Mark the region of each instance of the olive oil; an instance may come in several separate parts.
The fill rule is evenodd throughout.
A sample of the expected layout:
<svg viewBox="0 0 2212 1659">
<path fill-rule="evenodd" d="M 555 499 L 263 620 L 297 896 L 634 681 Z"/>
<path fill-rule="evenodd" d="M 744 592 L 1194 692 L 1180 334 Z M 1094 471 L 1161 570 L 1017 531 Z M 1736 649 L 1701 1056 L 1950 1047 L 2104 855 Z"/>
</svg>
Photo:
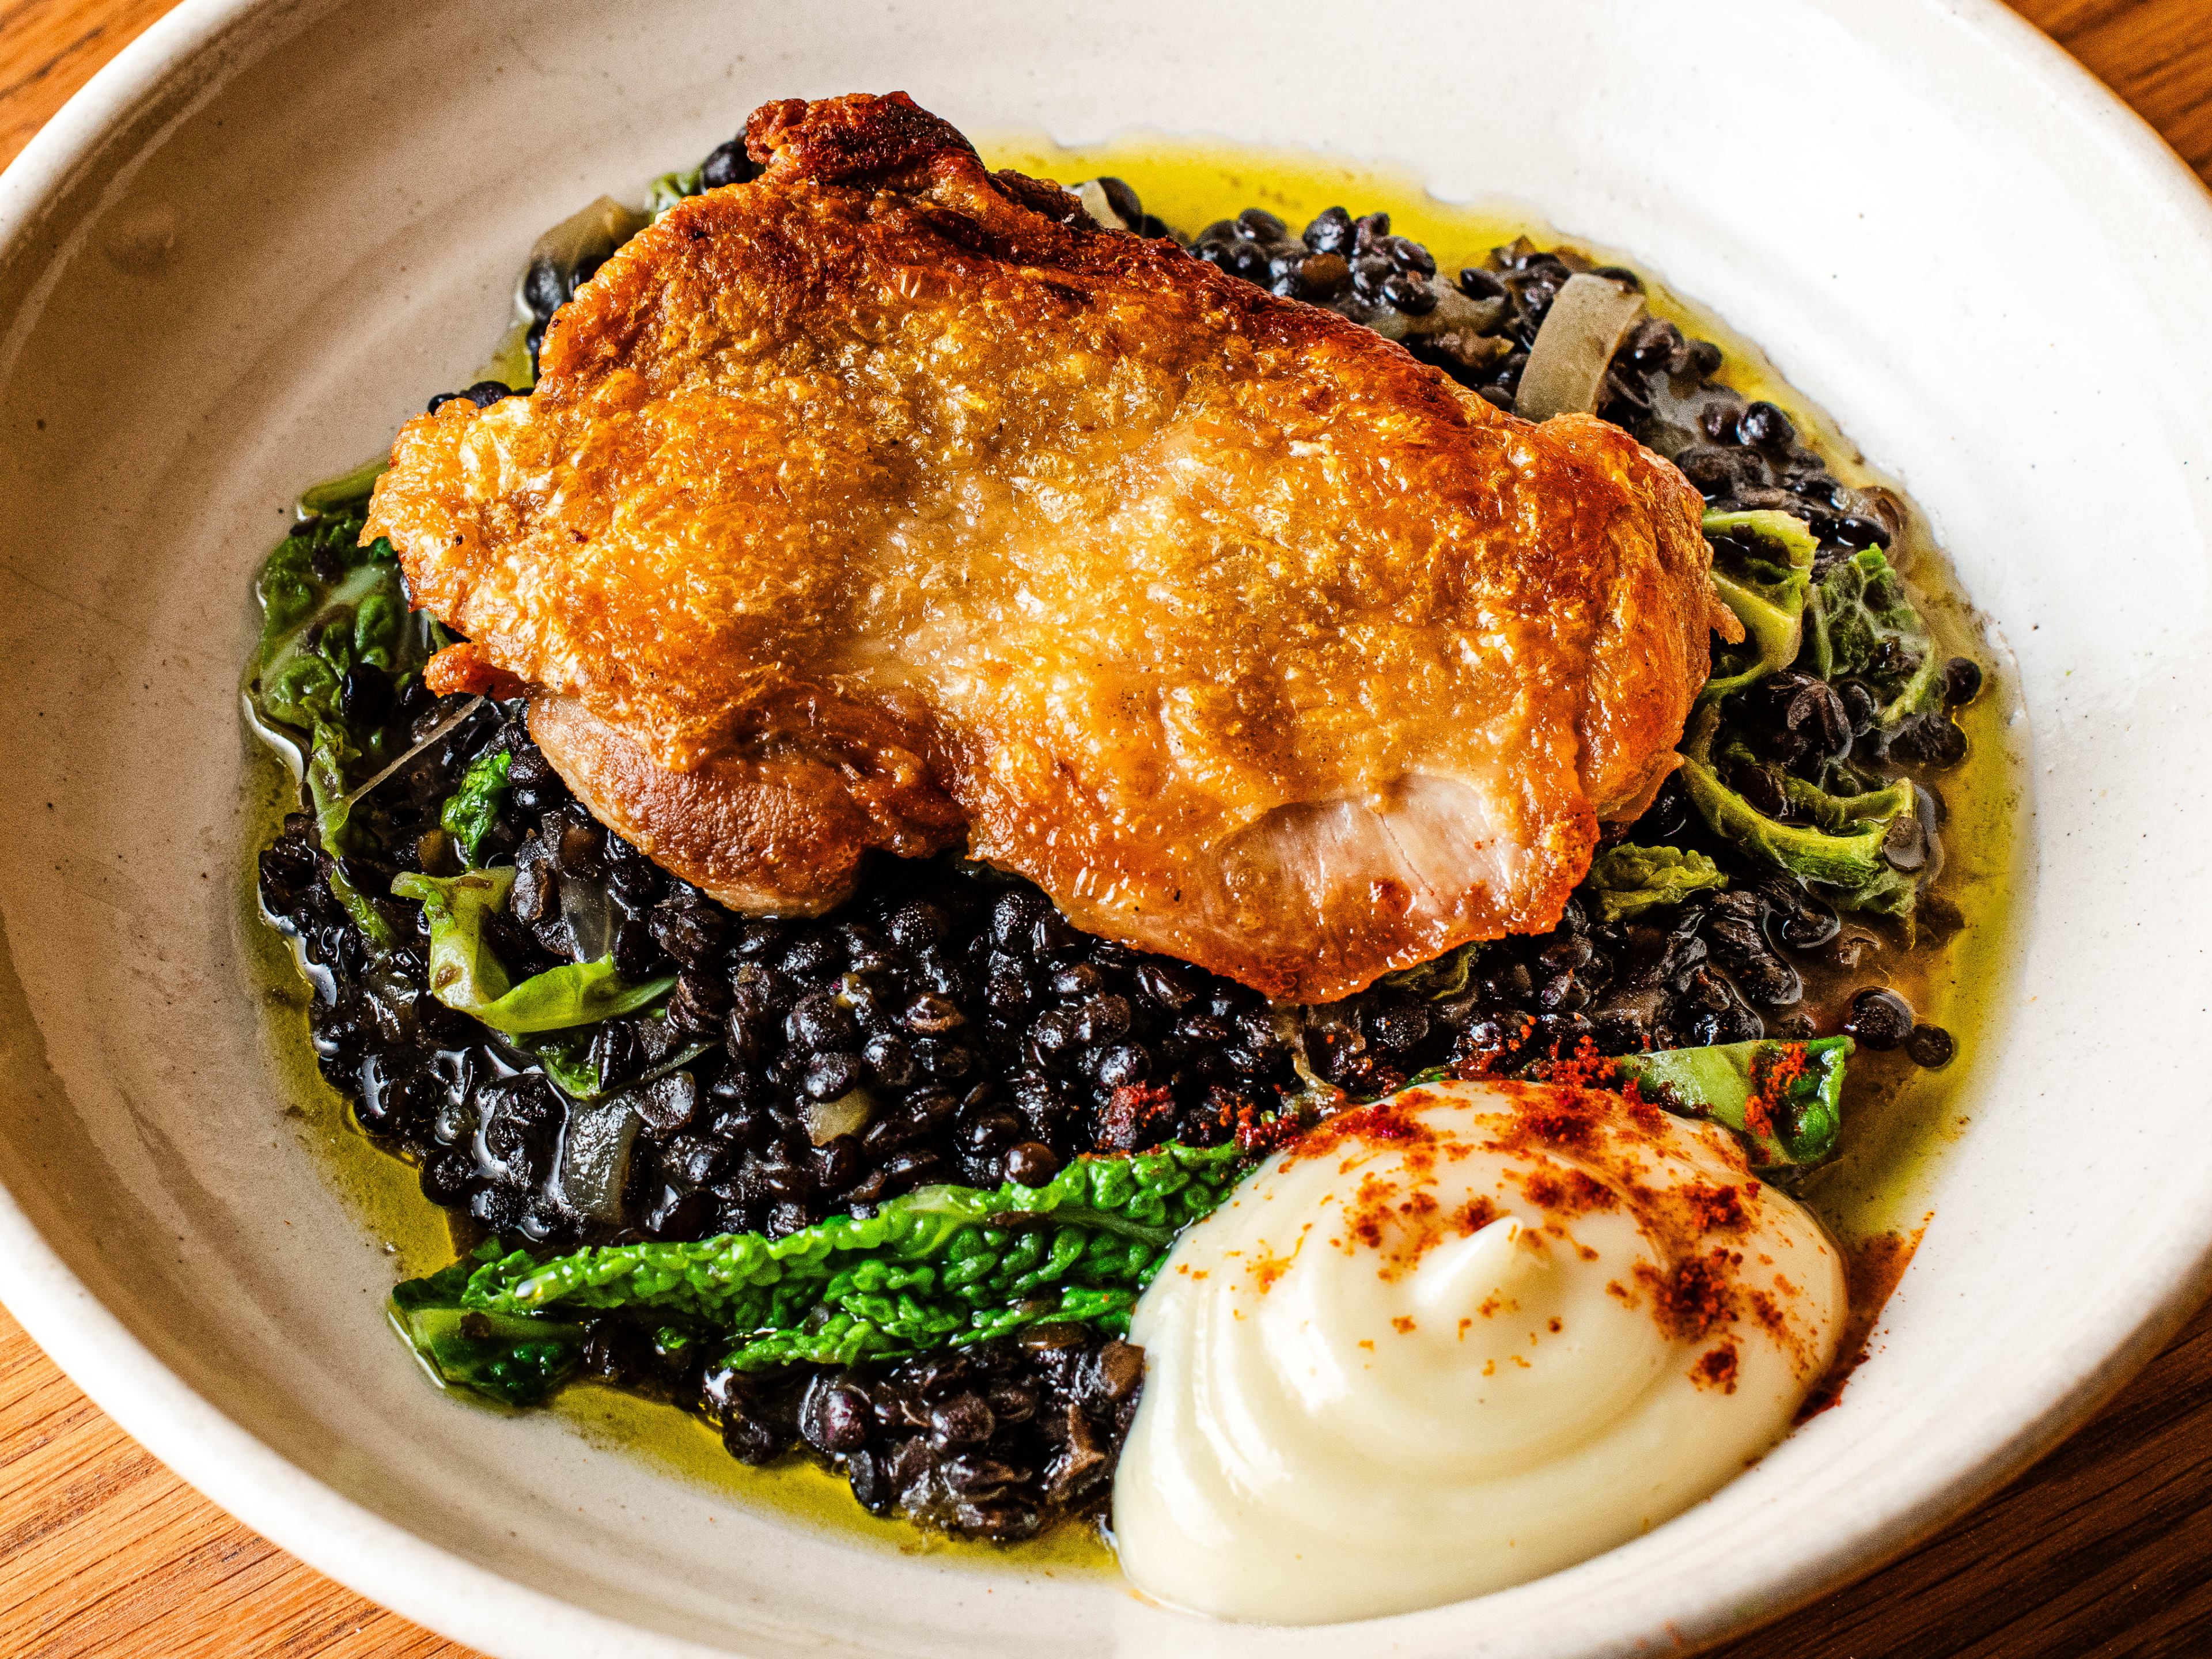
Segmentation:
<svg viewBox="0 0 2212 1659">
<path fill-rule="evenodd" d="M 1980 1054 L 2002 1038 L 2027 801 L 2025 743 L 2009 662 L 1961 591 L 1917 509 L 1893 552 L 1943 653 L 1971 656 L 1985 669 L 1984 690 L 1959 717 L 1970 741 L 1970 760 L 1937 779 L 1946 809 L 1943 867 L 1923 894 L 1918 948 L 1893 923 L 1863 927 L 1864 954 L 1833 986 L 1808 985 L 1823 1001 L 1867 986 L 1894 987 L 1924 1020 L 1944 1025 L 1959 1041 L 1958 1058 L 1941 1071 L 1919 1070 L 1901 1053 L 1860 1053 L 1851 1060 L 1842 1152 L 1804 1180 L 1801 1192 L 1846 1245 L 1923 1220 L 1936 1155 L 1964 1126 L 1956 1101 Z M 1447 274 L 1525 234 L 1547 248 L 1566 240 L 1523 213 L 1437 201 L 1409 172 L 1316 156 L 1134 134 L 1097 146 L 1064 149 L 1036 137 L 1004 137 L 979 144 L 989 163 L 1069 184 L 1108 173 L 1127 179 L 1149 210 L 1186 235 L 1254 204 L 1277 213 L 1295 229 L 1330 205 L 1391 214 L 1394 230 L 1426 244 Z M 267 1017 L 267 1054 L 300 1135 L 361 1221 L 392 1253 L 394 1280 L 443 1267 L 464 1243 L 420 1193 L 413 1167 L 382 1152 L 351 1124 L 347 1103 L 320 1077 L 303 1016 L 309 995 L 283 939 L 259 918 L 252 854 L 272 836 L 297 791 L 282 767 L 252 739 L 240 926 Z M 861 1510 L 842 1479 L 799 1457 L 755 1470 L 728 1457 L 710 1426 L 686 1412 L 593 1384 L 569 1388 L 552 1407 L 593 1443 L 643 1457 L 671 1475 L 865 1545 L 945 1561 L 1054 1573 L 1110 1571 L 1112 1557 L 1093 1526 L 1072 1523 L 1018 1547 L 955 1543 Z M 1620 251 L 1568 241 L 1595 261 L 1638 270 L 1652 311 L 1723 349 L 1719 380 L 1781 407 L 1844 483 L 1903 491 L 1866 463 L 1827 415 L 1786 384 L 1756 346 Z M 481 373 L 520 385 L 515 329 Z"/>
<path fill-rule="evenodd" d="M 286 1117 L 367 1231 L 384 1246 L 392 1259 L 393 1281 L 433 1273 L 455 1259 L 456 1243 L 443 1212 L 422 1197 L 414 1165 L 383 1152 L 352 1122 L 349 1103 L 321 1076 L 305 1016 L 313 994 L 299 970 L 287 940 L 263 919 L 257 895 L 256 853 L 278 834 L 284 814 L 298 809 L 298 786 L 283 763 L 248 732 L 240 732 L 247 749 L 246 840 L 238 930 L 253 975 L 253 988 L 264 1012 L 264 1053 L 283 1093 Z"/>
</svg>

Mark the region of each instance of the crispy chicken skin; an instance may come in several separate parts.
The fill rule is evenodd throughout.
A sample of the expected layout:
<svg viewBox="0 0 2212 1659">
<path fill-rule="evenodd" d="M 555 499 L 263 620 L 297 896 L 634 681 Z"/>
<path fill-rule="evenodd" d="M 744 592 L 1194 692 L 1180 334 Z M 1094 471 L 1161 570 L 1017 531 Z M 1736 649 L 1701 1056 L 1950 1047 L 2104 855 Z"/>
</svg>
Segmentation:
<svg viewBox="0 0 2212 1659">
<path fill-rule="evenodd" d="M 764 105 L 747 129 L 763 177 L 687 200 L 619 250 L 548 328 L 536 392 L 483 408 L 456 399 L 401 431 L 368 525 L 398 548 L 414 600 L 469 637 L 433 684 L 530 690 L 532 735 L 590 810 L 668 867 L 741 910 L 817 914 L 848 892 L 870 848 L 915 855 L 953 845 L 1036 880 L 1079 927 L 1204 965 L 1278 997 L 1328 1000 L 1466 941 L 1550 927 L 1592 856 L 1601 820 L 1633 817 L 1661 782 L 1708 664 L 1709 561 L 1697 492 L 1670 466 L 1595 418 L 1519 421 L 1356 324 L 1233 280 L 1167 242 L 1098 228 L 1059 187 L 984 167 L 958 131 L 895 94 Z"/>
</svg>

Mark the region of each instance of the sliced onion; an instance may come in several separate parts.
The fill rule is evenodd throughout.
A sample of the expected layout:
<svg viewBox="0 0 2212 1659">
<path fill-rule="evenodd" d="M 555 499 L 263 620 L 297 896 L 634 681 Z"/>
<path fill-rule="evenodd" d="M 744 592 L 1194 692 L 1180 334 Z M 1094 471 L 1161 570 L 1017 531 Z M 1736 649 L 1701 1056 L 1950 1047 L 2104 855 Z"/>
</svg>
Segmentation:
<svg viewBox="0 0 2212 1659">
<path fill-rule="evenodd" d="M 558 1179 L 558 1196 L 567 1206 L 592 1219 L 613 1226 L 624 1219 L 623 1192 L 628 1182 L 632 1152 L 641 1121 L 626 1093 L 570 1109 L 562 1144 Z"/>
<path fill-rule="evenodd" d="M 606 956 L 611 949 L 613 927 L 611 902 L 602 884 L 565 873 L 558 884 L 562 915 L 569 934 L 574 957 L 578 963 L 593 963 Z"/>
<path fill-rule="evenodd" d="M 1113 208 L 1100 182 L 1096 179 L 1084 181 L 1072 187 L 1069 192 L 1077 198 L 1092 219 L 1102 228 L 1111 230 L 1134 230 L 1136 227 L 1127 224 Z"/>
<path fill-rule="evenodd" d="M 872 1115 L 872 1104 L 865 1090 L 854 1089 L 841 1097 L 825 1102 L 809 1102 L 804 1108 L 804 1120 L 809 1140 L 818 1147 L 842 1135 L 856 1133 L 866 1126 Z"/>
<path fill-rule="evenodd" d="M 1515 412 L 1530 420 L 1544 420 L 1564 412 L 1593 413 L 1612 359 L 1644 312 L 1644 295 L 1607 277 L 1584 273 L 1572 276 L 1560 289 L 1540 326 L 1520 382 Z"/>
</svg>

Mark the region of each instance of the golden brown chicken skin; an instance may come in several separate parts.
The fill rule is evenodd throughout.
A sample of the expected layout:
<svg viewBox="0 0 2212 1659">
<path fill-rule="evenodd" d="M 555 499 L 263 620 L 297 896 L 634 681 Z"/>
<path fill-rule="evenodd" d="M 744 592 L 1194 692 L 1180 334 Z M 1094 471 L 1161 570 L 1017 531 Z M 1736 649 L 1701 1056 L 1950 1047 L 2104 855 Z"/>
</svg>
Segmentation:
<svg viewBox="0 0 2212 1659">
<path fill-rule="evenodd" d="M 548 328 L 535 394 L 480 409 L 462 399 L 408 423 L 375 494 L 367 534 L 392 539 L 415 598 L 471 641 L 434 665 L 440 684 L 529 690 L 532 735 L 591 810 L 669 868 L 744 911 L 818 914 L 848 891 L 871 849 L 915 855 L 952 845 L 1036 880 L 1079 927 L 1204 965 L 1279 998 L 1327 1000 L 1466 941 L 1551 927 L 1591 857 L 1601 819 L 1632 817 L 1661 782 L 1707 665 L 1710 584 L 1698 495 L 1673 468 L 1596 419 L 1516 420 L 1356 324 L 1233 280 L 1168 242 L 1098 228 L 1059 187 L 985 168 L 957 131 L 896 94 L 768 104 L 748 124 L 762 177 L 686 201 L 619 250 Z"/>
</svg>

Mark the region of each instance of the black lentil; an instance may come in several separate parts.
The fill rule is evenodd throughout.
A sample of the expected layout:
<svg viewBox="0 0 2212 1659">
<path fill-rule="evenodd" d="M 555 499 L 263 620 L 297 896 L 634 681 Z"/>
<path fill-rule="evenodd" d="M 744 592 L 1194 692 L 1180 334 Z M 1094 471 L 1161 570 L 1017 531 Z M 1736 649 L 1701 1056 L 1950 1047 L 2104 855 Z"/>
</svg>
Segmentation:
<svg viewBox="0 0 2212 1659">
<path fill-rule="evenodd" d="M 1913 1012 L 1903 997 L 1887 988 L 1871 988 L 1861 991 L 1852 1000 L 1850 1016 L 1844 1030 L 1866 1048 L 1878 1051 L 1893 1050 L 1905 1042 L 1914 1027 Z"/>
<path fill-rule="evenodd" d="M 1948 707 L 1957 708 L 1969 703 L 1980 691 L 1984 679 L 1983 669 L 1972 659 L 1962 656 L 1950 658 L 1944 666 L 1943 700 Z"/>
<path fill-rule="evenodd" d="M 1887 741 L 1886 756 L 1893 760 L 1938 769 L 1954 767 L 1965 758 L 1968 747 L 1966 737 L 1946 711 L 1934 708 L 1905 720 Z"/>
<path fill-rule="evenodd" d="M 1737 435 L 1741 442 L 1772 453 L 1786 453 L 1796 441 L 1796 429 L 1785 414 L 1773 404 L 1763 400 L 1751 403 L 1736 420 Z"/>
<path fill-rule="evenodd" d="M 740 135 L 719 146 L 707 156 L 702 167 L 700 181 L 702 188 L 712 189 L 749 180 L 759 175 L 763 168 L 749 158 L 744 137 Z"/>
<path fill-rule="evenodd" d="M 1957 1052 L 1955 1040 L 1945 1028 L 1922 1022 L 1915 1025 L 1904 1043 L 1907 1054 L 1917 1066 L 1935 1070 L 1948 1064 Z"/>
</svg>

